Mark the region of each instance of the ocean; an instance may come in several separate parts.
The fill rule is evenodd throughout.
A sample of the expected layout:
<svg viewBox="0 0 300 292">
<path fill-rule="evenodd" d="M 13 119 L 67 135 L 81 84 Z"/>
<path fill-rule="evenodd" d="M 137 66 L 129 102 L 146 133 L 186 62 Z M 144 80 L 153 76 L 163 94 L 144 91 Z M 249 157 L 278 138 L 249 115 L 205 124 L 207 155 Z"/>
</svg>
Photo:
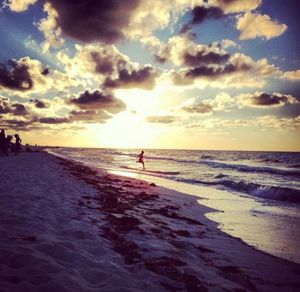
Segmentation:
<svg viewBox="0 0 300 292">
<path fill-rule="evenodd" d="M 221 230 L 233 236 L 240 238 L 247 243 L 259 249 L 276 256 L 300 263 L 300 252 L 298 248 L 300 237 L 300 153 L 290 152 L 231 151 L 181 150 L 167 150 L 143 149 L 146 170 L 142 170 L 142 164 L 136 163 L 137 157 L 141 150 L 133 149 L 108 149 L 86 148 L 73 148 L 61 147 L 48 150 L 57 155 L 70 159 L 82 162 L 88 165 L 102 168 L 112 173 L 154 181 L 160 185 L 193 195 L 198 195 L 202 198 L 201 203 L 222 212 L 213 212 L 206 216 L 218 223 Z"/>
<path fill-rule="evenodd" d="M 63 156 L 92 165 L 108 169 L 123 170 L 130 172 L 138 172 L 152 176 L 162 177 L 166 179 L 195 185 L 212 186 L 221 189 L 225 189 L 240 195 L 252 196 L 267 200 L 277 200 L 279 201 L 300 204 L 300 153 L 274 152 L 219 151 L 189 150 L 145 150 L 145 162 L 146 170 L 143 171 L 141 164 L 136 163 L 136 158 L 140 150 L 122 149 L 102 149 L 80 148 L 58 148 L 54 151 Z"/>
</svg>

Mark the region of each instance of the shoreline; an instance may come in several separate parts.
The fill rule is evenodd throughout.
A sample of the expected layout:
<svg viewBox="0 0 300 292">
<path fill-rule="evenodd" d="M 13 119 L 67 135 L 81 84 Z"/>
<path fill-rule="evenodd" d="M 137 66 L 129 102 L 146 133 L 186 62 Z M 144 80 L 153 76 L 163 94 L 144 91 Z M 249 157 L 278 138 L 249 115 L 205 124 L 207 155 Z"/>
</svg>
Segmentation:
<svg viewBox="0 0 300 292">
<path fill-rule="evenodd" d="M 255 248 L 255 247 L 248 244 L 240 238 L 236 237 L 224 232 L 218 226 L 220 222 L 213 221 L 207 214 L 223 213 L 224 212 L 212 207 L 202 204 L 201 201 L 206 199 L 194 195 L 190 193 L 187 193 L 161 186 L 159 186 L 160 192 L 163 191 L 168 197 L 172 193 L 181 195 L 188 196 L 191 201 L 194 203 L 197 210 L 197 206 L 201 212 L 201 220 L 204 220 L 204 218 L 208 221 L 204 222 L 210 226 L 208 227 L 215 229 L 214 232 L 222 232 L 223 236 L 228 237 L 257 252 L 264 254 L 268 257 L 270 257 L 276 260 L 282 261 L 300 267 L 298 263 L 293 262 L 283 258 L 280 258 L 276 256 L 259 249 Z M 80 162 L 78 162 L 64 158 L 60 158 L 68 163 L 72 163 L 82 165 L 88 169 L 92 169 L 104 173 L 108 173 L 114 176 L 118 179 L 126 181 L 128 178 L 128 176 L 116 174 L 119 171 L 113 172 L 115 171 L 108 171 L 99 167 L 90 166 Z M 151 181 L 156 181 L 156 177 L 149 176 L 149 180 L 146 181 L 151 185 Z M 139 182 L 145 182 L 143 179 L 130 177 L 130 179 Z M 186 198 L 180 199 L 182 204 L 188 198 Z M 195 211 L 194 214 L 199 212 Z M 198 202 L 200 198 L 200 203 Z M 204 246 L 204 251 L 206 248 Z M 174 196 L 172 199 L 174 200 Z"/>
<path fill-rule="evenodd" d="M 50 187 L 42 180 L 48 180 L 47 172 L 52 174 L 54 182 L 57 175 L 61 177 L 53 196 L 58 192 L 59 197 L 67 201 L 71 200 L 73 205 L 65 205 L 73 212 L 77 212 L 76 225 L 87 230 L 91 229 L 90 240 L 95 247 L 104 243 L 111 255 L 109 262 L 114 262 L 132 282 L 123 281 L 122 286 L 135 291 L 143 290 L 148 291 L 199 291 L 245 289 L 249 291 L 261 290 L 266 291 L 279 291 L 285 288 L 296 292 L 300 286 L 298 275 L 300 271 L 300 265 L 268 255 L 247 245 L 240 240 L 232 237 L 219 230 L 216 223 L 205 217 L 205 212 L 211 212 L 209 208 L 198 204 L 198 198 L 160 187 L 138 180 L 109 174 L 104 171 L 45 153 L 32 153 L 13 158 L 14 162 L 39 165 L 41 158 L 49 166 L 43 170 L 31 168 L 32 176 L 40 177 L 40 195 L 39 200 L 43 200 L 45 188 Z M 101 291 L 107 291 L 119 285 L 115 280 L 106 280 L 106 284 Z M 34 242 L 28 237 L 19 242 L 20 248 L 25 244 L 39 244 L 39 238 Z M 29 196 L 37 196 L 37 191 L 34 185 L 31 189 L 32 194 L 24 193 L 24 199 Z M 27 181 L 17 180 L 19 193 L 23 191 L 19 186 L 26 186 Z M 93 263 L 93 270 L 98 270 L 101 266 L 99 260 Z M 51 210 L 49 220 L 60 210 Z M 10 236 L 4 243 L 11 245 Z M 1 282 L 6 281 L 1 275 Z M 11 185 L 7 181 L 6 188 Z M 69 286 L 66 291 L 72 291 Z M 29 211 L 28 217 L 33 216 Z M 52 280 L 53 285 L 58 283 Z M 93 232 L 97 233 L 95 239 Z M 102 258 L 107 260 L 107 255 Z M 70 190 L 64 190 L 67 186 Z M 76 270 L 80 267 L 72 267 Z M 9 166 L 8 160 L 5 165 Z M 2 270 L 6 267 L 1 265 Z"/>
<path fill-rule="evenodd" d="M 278 201 L 271 201 L 267 203 L 260 198 L 242 195 L 234 194 L 227 190 L 216 189 L 211 186 L 204 186 L 194 185 L 178 182 L 155 176 L 143 175 L 122 171 L 108 171 L 111 173 L 118 173 L 124 176 L 137 177 L 142 180 L 153 181 L 169 189 L 178 191 L 187 195 L 196 196 L 199 204 L 211 208 L 211 212 L 206 213 L 205 216 L 218 224 L 218 229 L 235 238 L 240 239 L 246 244 L 258 250 L 274 256 L 283 259 L 300 264 L 300 252 L 298 248 L 299 229 L 295 230 L 295 226 L 299 226 L 298 206 L 294 211 L 293 217 L 285 216 L 293 210 L 296 206 L 289 205 L 288 207 L 278 206 Z M 283 214 L 283 210 L 278 208 L 286 208 L 287 214 Z"/>
<path fill-rule="evenodd" d="M 178 191 L 187 195 L 197 196 L 200 205 L 204 205 L 213 209 L 212 212 L 209 212 L 205 215 L 211 220 L 218 223 L 218 228 L 229 235 L 240 239 L 245 243 L 256 249 L 280 258 L 285 259 L 300 264 L 300 252 L 298 248 L 298 243 L 300 236 L 299 222 L 300 217 L 295 213 L 298 210 L 291 206 L 285 207 L 282 205 L 278 207 L 278 201 L 271 201 L 267 203 L 260 198 L 242 195 L 233 193 L 227 190 L 222 190 L 209 186 L 201 186 L 167 179 L 151 173 L 151 171 L 139 171 L 132 168 L 124 169 L 104 168 L 96 164 L 92 165 L 84 161 L 78 161 L 89 167 L 100 168 L 111 174 L 121 175 L 123 177 L 128 177 L 153 182 L 168 189 Z M 67 157 L 50 150 L 53 155 L 72 161 L 77 161 Z"/>
</svg>

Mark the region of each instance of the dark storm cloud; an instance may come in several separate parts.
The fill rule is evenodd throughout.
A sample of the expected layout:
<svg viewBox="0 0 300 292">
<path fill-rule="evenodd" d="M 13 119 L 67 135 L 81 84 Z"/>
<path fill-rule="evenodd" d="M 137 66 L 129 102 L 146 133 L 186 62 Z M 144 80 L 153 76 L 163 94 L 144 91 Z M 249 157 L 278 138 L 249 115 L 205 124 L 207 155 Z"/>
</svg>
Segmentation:
<svg viewBox="0 0 300 292">
<path fill-rule="evenodd" d="M 225 62 L 229 60 L 230 55 L 226 53 L 227 54 L 214 53 L 216 52 L 210 51 L 200 51 L 193 55 L 187 52 L 183 55 L 184 64 L 189 67 L 194 67 L 205 64 L 220 64 Z"/>
<path fill-rule="evenodd" d="M 113 43 L 123 38 L 123 30 L 127 28 L 132 14 L 138 6 L 141 0 L 88 0 L 84 1 L 78 0 L 46 0 L 54 7 L 58 14 L 57 20 L 57 24 L 61 29 L 64 34 L 79 41 L 86 42 L 101 41 L 107 43 Z"/>
<path fill-rule="evenodd" d="M 170 124 L 175 122 L 178 118 L 174 116 L 148 116 L 146 119 L 147 122 L 150 123 L 155 123 Z"/>
<path fill-rule="evenodd" d="M 287 96 L 283 95 L 269 94 L 265 93 L 261 93 L 261 94 L 247 97 L 246 103 L 250 105 L 257 106 L 267 107 L 270 106 L 282 105 L 290 102 L 291 99 Z"/>
<path fill-rule="evenodd" d="M 192 26 L 194 25 L 203 23 L 205 20 L 210 19 L 219 19 L 225 16 L 223 10 L 217 7 L 215 7 L 197 6 L 192 9 L 191 14 L 191 20 L 182 27 L 180 32 L 183 33 L 190 31 Z"/>
<path fill-rule="evenodd" d="M 118 113 L 126 109 L 126 107 L 125 103 L 113 95 L 109 93 L 101 92 L 97 90 L 91 93 L 89 91 L 85 91 L 85 92 L 80 94 L 79 97 L 72 98 L 68 100 L 68 103 L 73 104 L 84 110 L 103 110 L 112 113 Z"/>
<path fill-rule="evenodd" d="M 125 68 L 124 68 L 119 71 L 119 75 L 117 79 L 115 79 L 107 78 L 105 82 L 104 83 L 104 87 L 109 88 L 141 88 L 150 90 L 154 88 L 156 74 L 154 69 L 150 66 L 146 66 L 140 69 L 130 71 Z"/>
<path fill-rule="evenodd" d="M 0 63 L 0 86 L 15 90 L 28 90 L 32 88 L 33 86 L 33 82 L 30 75 L 28 70 L 28 66 L 27 66 L 18 62 L 14 60 L 10 60 L 7 65 Z"/>
</svg>

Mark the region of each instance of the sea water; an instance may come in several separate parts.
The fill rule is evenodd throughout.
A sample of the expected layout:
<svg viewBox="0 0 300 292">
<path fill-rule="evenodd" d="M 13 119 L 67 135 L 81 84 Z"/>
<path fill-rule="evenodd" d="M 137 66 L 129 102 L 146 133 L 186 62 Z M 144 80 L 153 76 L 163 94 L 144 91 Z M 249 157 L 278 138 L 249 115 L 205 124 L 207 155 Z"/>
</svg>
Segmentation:
<svg viewBox="0 0 300 292">
<path fill-rule="evenodd" d="M 112 172 L 139 178 L 157 181 L 164 186 L 201 197 L 200 202 L 221 212 L 213 212 L 207 217 L 219 223 L 222 230 L 241 239 L 257 248 L 277 256 L 300 263 L 300 252 L 298 246 L 300 235 L 300 153 L 290 152 L 226 151 L 184 150 L 144 150 L 145 166 L 147 170 L 142 170 L 142 165 L 135 162 L 141 150 L 131 149 L 60 148 L 51 149 L 51 151 L 64 157 L 85 163 L 92 166 L 100 167 Z"/>
</svg>

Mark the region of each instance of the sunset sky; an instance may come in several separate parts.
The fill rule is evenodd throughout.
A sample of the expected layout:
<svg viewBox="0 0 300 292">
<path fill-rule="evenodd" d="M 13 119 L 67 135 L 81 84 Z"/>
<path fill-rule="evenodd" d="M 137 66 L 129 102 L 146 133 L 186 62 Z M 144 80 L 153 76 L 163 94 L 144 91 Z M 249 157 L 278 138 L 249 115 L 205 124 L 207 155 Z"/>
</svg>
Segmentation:
<svg viewBox="0 0 300 292">
<path fill-rule="evenodd" d="M 299 0 L 276 1 L 272 0 L 99 0 L 76 1 L 66 0 L 9 0 L 0 2 L 0 128 L 6 129 L 7 133 L 19 133 L 24 144 L 100 147 L 258 150 L 269 150 L 300 151 L 300 40 Z"/>
</svg>

